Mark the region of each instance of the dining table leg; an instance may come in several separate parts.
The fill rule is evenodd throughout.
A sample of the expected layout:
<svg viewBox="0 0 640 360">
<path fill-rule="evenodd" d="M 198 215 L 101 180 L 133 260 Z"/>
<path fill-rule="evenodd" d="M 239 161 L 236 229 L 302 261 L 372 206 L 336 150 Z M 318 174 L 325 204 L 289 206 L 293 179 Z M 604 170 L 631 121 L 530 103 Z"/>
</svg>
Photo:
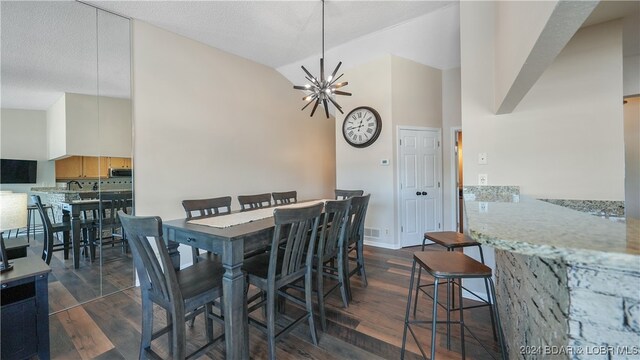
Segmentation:
<svg viewBox="0 0 640 360">
<path fill-rule="evenodd" d="M 226 359 L 249 359 L 247 315 L 246 310 L 246 302 L 244 298 L 245 280 L 242 270 L 242 266 L 244 258 L 244 243 L 242 239 L 238 239 L 233 241 L 225 242 L 222 254 L 222 260 L 225 271 L 223 278 L 223 295 L 225 326 L 225 333 Z"/>
<path fill-rule="evenodd" d="M 66 217 L 71 216 L 71 243 L 72 247 L 73 263 L 74 269 L 78 269 L 80 262 L 80 235 L 81 231 L 80 216 L 80 211 L 75 207 L 73 207 L 70 214 L 67 210 L 63 212 L 63 220 L 64 222 Z"/>
</svg>

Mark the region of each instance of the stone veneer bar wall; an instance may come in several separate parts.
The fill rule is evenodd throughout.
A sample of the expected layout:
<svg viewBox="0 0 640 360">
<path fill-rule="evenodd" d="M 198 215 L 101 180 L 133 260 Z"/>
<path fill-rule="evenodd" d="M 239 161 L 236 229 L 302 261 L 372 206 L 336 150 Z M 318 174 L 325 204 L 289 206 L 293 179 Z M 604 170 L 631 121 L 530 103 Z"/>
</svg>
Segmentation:
<svg viewBox="0 0 640 360">
<path fill-rule="evenodd" d="M 559 346 L 568 344 L 568 324 L 566 320 L 569 309 L 569 292 L 567 282 L 566 266 L 562 263 L 554 260 L 544 259 L 534 256 L 523 255 L 502 250 L 495 250 L 497 268 L 496 273 L 497 300 L 503 328 L 506 335 L 505 341 L 510 358 L 523 357 L 521 346 L 525 345 L 534 347 Z"/>
</svg>

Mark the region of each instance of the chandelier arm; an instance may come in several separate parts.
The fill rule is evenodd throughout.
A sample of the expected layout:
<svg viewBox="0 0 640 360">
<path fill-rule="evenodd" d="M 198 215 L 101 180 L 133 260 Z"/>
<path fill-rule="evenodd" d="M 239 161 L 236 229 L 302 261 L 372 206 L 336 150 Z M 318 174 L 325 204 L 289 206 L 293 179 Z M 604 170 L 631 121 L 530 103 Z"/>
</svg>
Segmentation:
<svg viewBox="0 0 640 360">
<path fill-rule="evenodd" d="M 344 74 L 342 74 L 337 77 L 338 78 L 332 79 L 332 80 L 329 85 L 333 85 L 337 80 L 341 78 Z"/>
<path fill-rule="evenodd" d="M 317 84 L 318 83 L 314 76 L 303 66 L 301 66 L 301 67 L 305 73 L 309 76 L 310 79 L 307 79 Z"/>
<path fill-rule="evenodd" d="M 347 85 L 348 85 L 348 82 L 342 82 L 334 85 L 334 89 L 338 89 Z"/>
<path fill-rule="evenodd" d="M 314 94 L 314 98 L 310 99 L 307 103 L 301 110 L 302 111 L 307 108 L 310 104 L 312 104 L 314 99 L 316 98 Z"/>
<path fill-rule="evenodd" d="M 320 98 L 316 99 L 315 104 L 310 115 L 310 117 L 313 117 L 313 115 L 315 112 L 319 104 L 320 99 L 318 99 Z"/>
<path fill-rule="evenodd" d="M 342 63 L 341 61 L 340 61 L 334 70 L 330 78 L 333 79 L 338 71 L 338 70 L 340 67 Z"/>
<path fill-rule="evenodd" d="M 311 89 L 304 86 L 298 86 L 294 85 L 294 89 L 298 90 L 302 90 L 306 91 Z"/>
<path fill-rule="evenodd" d="M 322 99 L 323 103 L 323 106 L 325 110 L 326 117 L 329 118 L 329 114 L 327 101 L 326 98 L 324 98 Z"/>
<path fill-rule="evenodd" d="M 329 97 L 328 98 L 331 102 L 341 114 L 344 114 L 344 112 L 343 112 L 341 107 L 333 98 Z"/>
<path fill-rule="evenodd" d="M 352 96 L 352 93 L 336 90 L 335 89 L 334 94 L 338 95 L 351 96 Z"/>
</svg>

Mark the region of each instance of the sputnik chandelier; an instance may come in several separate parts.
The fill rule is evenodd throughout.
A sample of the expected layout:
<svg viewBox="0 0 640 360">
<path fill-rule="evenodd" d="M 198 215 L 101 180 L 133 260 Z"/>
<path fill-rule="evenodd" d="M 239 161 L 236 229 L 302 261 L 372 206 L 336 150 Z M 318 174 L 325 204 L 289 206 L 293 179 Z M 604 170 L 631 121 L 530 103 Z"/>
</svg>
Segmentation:
<svg viewBox="0 0 640 360">
<path fill-rule="evenodd" d="M 319 79 L 315 77 L 303 66 L 301 66 L 302 70 L 306 73 L 305 77 L 310 83 L 303 86 L 294 86 L 294 89 L 305 91 L 306 95 L 302 100 L 308 102 L 301 110 L 305 109 L 312 103 L 314 103 L 310 116 L 312 117 L 321 101 L 327 118 L 329 118 L 329 102 L 333 104 L 340 113 L 344 114 L 340 105 L 334 99 L 335 95 L 342 95 L 351 96 L 351 93 L 337 90 L 349 84 L 347 81 L 336 83 L 344 74 L 335 77 L 342 63 L 340 61 L 331 75 L 325 79 L 324 66 L 324 0 L 322 0 L 322 56 L 320 59 L 320 74 Z"/>
</svg>

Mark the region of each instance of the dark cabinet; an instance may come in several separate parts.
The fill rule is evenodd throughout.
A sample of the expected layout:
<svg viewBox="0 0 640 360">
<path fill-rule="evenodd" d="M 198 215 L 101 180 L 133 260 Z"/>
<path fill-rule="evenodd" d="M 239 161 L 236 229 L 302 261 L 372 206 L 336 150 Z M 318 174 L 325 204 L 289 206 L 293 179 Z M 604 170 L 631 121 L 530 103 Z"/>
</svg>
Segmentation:
<svg viewBox="0 0 640 360">
<path fill-rule="evenodd" d="M 48 274 L 52 270 L 38 257 L 13 259 L 13 270 L 0 274 L 0 350 L 0 356 L 2 360 L 24 359 L 30 358 L 36 355 L 41 359 L 50 359 L 49 346 L 48 291 Z"/>
</svg>

